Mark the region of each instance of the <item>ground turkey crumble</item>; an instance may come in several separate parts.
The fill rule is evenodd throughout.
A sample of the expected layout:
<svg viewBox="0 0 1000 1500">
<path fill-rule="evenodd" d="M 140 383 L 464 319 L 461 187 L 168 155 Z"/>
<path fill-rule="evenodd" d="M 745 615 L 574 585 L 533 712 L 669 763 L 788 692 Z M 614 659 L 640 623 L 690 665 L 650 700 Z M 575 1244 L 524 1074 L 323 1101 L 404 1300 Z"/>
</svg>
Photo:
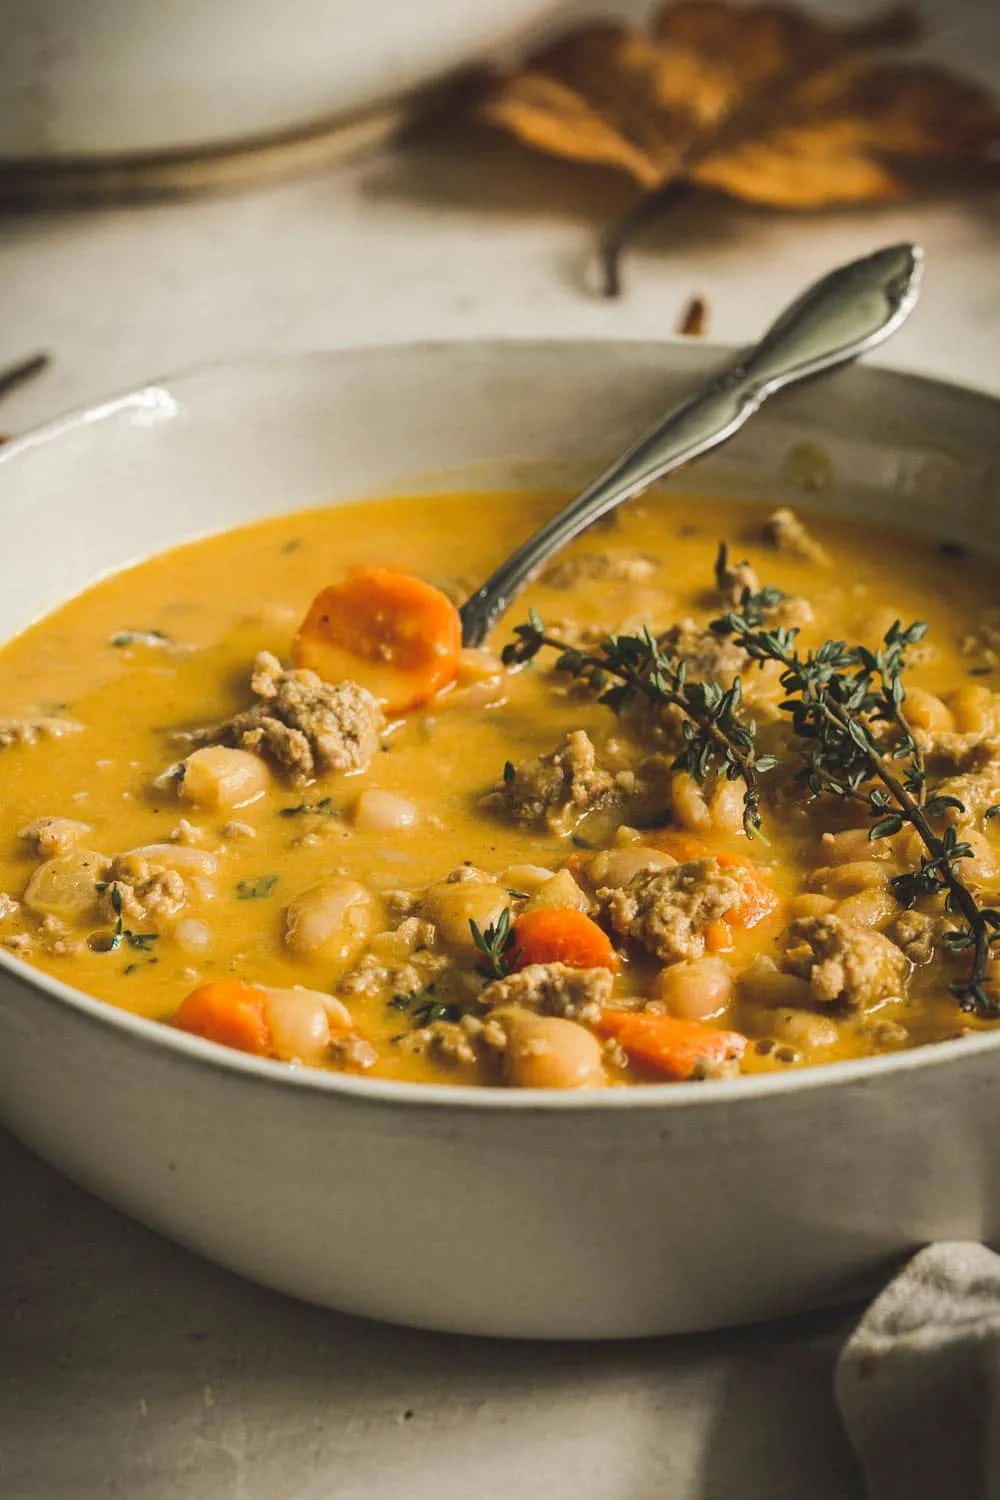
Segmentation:
<svg viewBox="0 0 1000 1500">
<path fill-rule="evenodd" d="M 825 548 L 810 533 L 795 512 L 787 507 L 781 507 L 772 512 L 765 525 L 765 540 L 779 552 L 799 561 L 828 565 L 831 559 Z"/>
<path fill-rule="evenodd" d="M 431 952 L 436 930 L 432 924 L 416 916 L 408 916 L 396 928 L 372 937 L 369 950 L 339 983 L 338 992 L 344 995 L 372 997 L 382 995 L 400 999 L 419 993 L 435 978 L 451 965 L 451 961 L 445 954 Z"/>
<path fill-rule="evenodd" d="M 786 969 L 809 981 L 811 998 L 815 1003 L 828 1004 L 840 1003 L 854 1012 L 870 1009 L 890 998 L 902 996 L 911 965 L 901 948 L 877 930 L 849 922 L 832 914 L 798 919 L 790 929 L 790 946 L 786 956 Z"/>
<path fill-rule="evenodd" d="M 41 817 L 18 831 L 18 839 L 27 845 L 31 853 L 40 858 L 46 858 L 65 854 L 86 838 L 93 831 L 90 825 L 80 821 L 55 817 Z"/>
<path fill-rule="evenodd" d="M 559 962 L 544 964 L 532 964 L 505 978 L 493 981 L 484 989 L 480 997 L 482 1003 L 492 1008 L 512 1005 L 522 1007 L 537 1013 L 592 1023 L 598 1019 L 602 1008 L 610 999 L 613 981 L 612 973 L 606 968 L 576 969 Z"/>
<path fill-rule="evenodd" d="M 294 785 L 302 785 L 325 773 L 341 773 L 365 770 L 378 746 L 385 718 L 374 696 L 354 682 L 324 683 L 312 670 L 284 670 L 276 657 L 263 651 L 255 659 L 250 686 L 258 701 L 249 709 L 216 726 L 200 731 L 190 738 L 197 744 L 217 743 L 260 752 L 273 761 Z"/>
<path fill-rule="evenodd" d="M 614 774 L 599 766 L 594 745 L 585 731 L 577 730 L 568 734 L 554 752 L 511 768 L 484 801 L 485 806 L 505 812 L 516 821 L 532 826 L 543 827 L 554 833 L 566 833 L 588 813 L 615 803 L 635 788 L 635 773 L 627 771 Z"/>
<path fill-rule="evenodd" d="M 20 745 L 32 746 L 45 739 L 53 739 L 83 730 L 83 725 L 73 719 L 51 716 L 0 718 L 0 750 Z"/>
<path fill-rule="evenodd" d="M 751 660 L 747 652 L 737 644 L 734 638 L 717 633 L 686 617 L 660 637 L 660 644 L 667 652 L 676 656 L 685 662 L 691 675 L 698 678 L 728 681 L 747 670 Z"/>
<path fill-rule="evenodd" d="M 584 553 L 577 556 L 558 560 L 545 570 L 539 581 L 550 588 L 570 589 L 583 579 L 606 582 L 635 584 L 648 582 L 656 572 L 657 564 L 655 559 L 643 555 L 618 556 L 596 553 Z"/>
<path fill-rule="evenodd" d="M 187 901 L 187 887 L 183 876 L 177 871 L 151 862 L 141 855 L 127 854 L 116 857 L 111 864 L 107 882 L 100 896 L 100 913 L 104 921 L 113 927 L 120 916 L 125 926 L 134 927 L 141 925 L 158 927 L 169 924 L 181 912 Z"/>
<path fill-rule="evenodd" d="M 739 878 L 723 871 L 715 858 L 709 857 L 637 874 L 624 889 L 601 888 L 596 895 L 616 932 L 640 944 L 666 963 L 701 957 L 705 950 L 705 929 L 742 905 L 743 889 Z"/>
<path fill-rule="evenodd" d="M 937 917 L 914 910 L 903 910 L 895 917 L 886 930 L 886 935 L 899 947 L 910 962 L 916 965 L 928 964 L 933 958 L 936 944 L 950 924 Z"/>
</svg>

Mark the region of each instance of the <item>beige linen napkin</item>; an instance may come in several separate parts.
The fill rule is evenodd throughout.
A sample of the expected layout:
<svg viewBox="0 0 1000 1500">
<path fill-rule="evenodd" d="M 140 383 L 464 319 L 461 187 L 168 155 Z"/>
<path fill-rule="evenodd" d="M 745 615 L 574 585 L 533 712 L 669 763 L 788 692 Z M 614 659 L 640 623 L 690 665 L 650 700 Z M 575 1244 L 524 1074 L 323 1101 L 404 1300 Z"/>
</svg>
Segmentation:
<svg viewBox="0 0 1000 1500">
<path fill-rule="evenodd" d="M 840 1411 L 866 1481 L 869 1500 L 1000 1500 L 1000 1257 L 977 1243 L 934 1244 L 915 1255 L 863 1316 L 838 1360 L 835 1388 Z"/>
</svg>

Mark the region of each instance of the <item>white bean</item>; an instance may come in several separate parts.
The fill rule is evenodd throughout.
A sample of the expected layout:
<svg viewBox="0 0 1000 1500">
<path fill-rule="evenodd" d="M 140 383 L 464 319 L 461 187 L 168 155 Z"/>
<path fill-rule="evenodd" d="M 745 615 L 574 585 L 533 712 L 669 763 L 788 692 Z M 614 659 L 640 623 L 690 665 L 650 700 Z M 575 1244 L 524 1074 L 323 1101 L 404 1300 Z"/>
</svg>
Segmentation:
<svg viewBox="0 0 1000 1500">
<path fill-rule="evenodd" d="M 745 788 L 743 780 L 733 781 L 720 777 L 709 805 L 710 821 L 713 829 L 719 832 L 738 834 L 743 830 L 745 810 L 744 798 Z"/>
<path fill-rule="evenodd" d="M 503 1055 L 504 1081 L 509 1087 L 563 1089 L 606 1086 L 607 1079 L 603 1066 L 601 1047 L 594 1035 L 578 1023 L 556 1017 L 538 1015 L 512 1006 L 492 1013 L 507 1033 L 507 1046 Z"/>
<path fill-rule="evenodd" d="M 815 916 L 828 914 L 836 908 L 836 902 L 832 897 L 816 893 L 802 893 L 791 900 L 789 904 L 789 911 L 791 916 L 796 917 Z"/>
<path fill-rule="evenodd" d="M 437 883 L 428 888 L 422 907 L 422 915 L 435 926 L 440 940 L 456 957 L 474 959 L 477 951 L 469 923 L 474 920 L 482 931 L 498 918 L 511 899 L 506 889 L 491 881 L 471 880 Z"/>
<path fill-rule="evenodd" d="M 779 971 L 773 962 L 760 955 L 739 978 L 740 997 L 755 1005 L 790 1008 L 808 1005 L 810 997 L 810 986 L 806 979 Z"/>
<path fill-rule="evenodd" d="M 729 1004 L 733 988 L 733 976 L 728 964 L 718 956 L 706 956 L 698 959 L 685 960 L 664 968 L 656 979 L 656 992 L 658 997 L 665 1001 L 671 1014 L 680 1018 L 695 1021 L 708 1020 L 721 1014 Z"/>
<path fill-rule="evenodd" d="M 804 1010 L 783 1007 L 760 1012 L 755 1018 L 754 1027 L 760 1034 L 772 1036 L 777 1040 L 804 1051 L 835 1046 L 839 1037 L 839 1026 L 832 1018 Z"/>
<path fill-rule="evenodd" d="M 330 1044 L 331 1034 L 348 1030 L 351 1018 L 342 1003 L 325 994 L 303 988 L 280 988 L 261 986 L 266 995 L 265 1016 L 276 1055 L 285 1060 L 316 1064 L 322 1061 Z"/>
<path fill-rule="evenodd" d="M 995 850 L 987 838 L 975 829 L 963 828 L 960 832 L 960 841 L 968 844 L 972 851 L 971 857 L 967 856 L 959 863 L 958 869 L 961 876 L 967 880 L 978 883 L 989 882 L 996 876 L 997 868 Z"/>
<path fill-rule="evenodd" d="M 888 888 L 891 877 L 897 872 L 897 867 L 885 861 L 870 859 L 863 859 L 814 870 L 808 883 L 815 889 L 824 894 L 836 897 L 847 896 L 863 890 Z"/>
<path fill-rule="evenodd" d="M 594 887 L 625 888 L 634 876 L 644 871 L 667 867 L 677 863 L 674 858 L 662 851 L 638 845 L 601 852 L 588 862 L 586 869 L 588 879 Z"/>
<path fill-rule="evenodd" d="M 354 820 L 357 827 L 369 831 L 384 833 L 398 833 L 414 828 L 418 821 L 418 810 L 411 801 L 391 791 L 371 788 L 361 793 L 355 807 Z"/>
<path fill-rule="evenodd" d="M 824 855 L 832 864 L 841 865 L 889 858 L 892 852 L 892 844 L 888 838 L 870 840 L 868 828 L 850 828 L 835 833 L 825 832 L 821 840 Z"/>
<path fill-rule="evenodd" d="M 451 690 L 441 695 L 434 705 L 435 712 L 491 706 L 500 702 L 506 697 L 509 687 L 509 679 L 500 659 L 490 652 L 476 648 L 465 648 L 460 652 L 457 677 Z"/>
<path fill-rule="evenodd" d="M 283 915 L 283 938 L 286 946 L 298 956 L 317 956 L 328 962 L 344 965 L 360 954 L 375 926 L 374 902 L 370 892 L 358 882 L 334 875 L 303 891 L 286 906 Z"/>
<path fill-rule="evenodd" d="M 711 825 L 711 817 L 702 788 L 688 772 L 679 771 L 672 778 L 670 786 L 670 795 L 674 815 L 682 828 L 695 832 L 707 830 Z"/>
<path fill-rule="evenodd" d="M 243 807 L 255 801 L 265 793 L 270 783 L 270 774 L 264 760 L 249 751 L 221 746 L 207 746 L 194 751 L 182 764 L 182 776 L 178 784 L 178 795 L 205 811 L 213 812 Z"/>
<path fill-rule="evenodd" d="M 501 883 L 508 888 L 531 895 L 551 880 L 555 872 L 549 868 L 530 864 L 510 865 L 499 877 Z"/>
<path fill-rule="evenodd" d="M 857 892 L 838 903 L 836 910 L 839 917 L 845 920 L 861 926 L 876 927 L 888 921 L 899 912 L 899 904 L 886 889 L 868 889 Z"/>
</svg>

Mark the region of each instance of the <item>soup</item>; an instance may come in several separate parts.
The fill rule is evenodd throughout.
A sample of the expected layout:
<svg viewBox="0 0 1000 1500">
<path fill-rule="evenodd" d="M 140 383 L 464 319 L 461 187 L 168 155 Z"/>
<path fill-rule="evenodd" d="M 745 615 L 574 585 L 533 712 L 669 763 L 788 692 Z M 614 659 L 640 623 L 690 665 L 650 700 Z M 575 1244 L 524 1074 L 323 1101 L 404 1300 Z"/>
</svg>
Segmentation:
<svg viewBox="0 0 1000 1500">
<path fill-rule="evenodd" d="M 102 581 L 26 631 L 0 651 L 0 942 L 36 967 L 118 1007 L 278 1061 L 411 1081 L 522 1087 L 609 1087 L 769 1072 L 912 1047 L 992 1024 L 991 904 L 999 893 L 1000 617 L 991 607 L 992 568 L 949 547 L 849 521 L 669 495 L 635 501 L 554 560 L 481 650 L 461 651 L 454 606 L 562 500 L 551 494 L 422 497 L 308 511 L 191 543 Z M 788 676 L 794 656 L 811 662 L 799 687 Z"/>
</svg>

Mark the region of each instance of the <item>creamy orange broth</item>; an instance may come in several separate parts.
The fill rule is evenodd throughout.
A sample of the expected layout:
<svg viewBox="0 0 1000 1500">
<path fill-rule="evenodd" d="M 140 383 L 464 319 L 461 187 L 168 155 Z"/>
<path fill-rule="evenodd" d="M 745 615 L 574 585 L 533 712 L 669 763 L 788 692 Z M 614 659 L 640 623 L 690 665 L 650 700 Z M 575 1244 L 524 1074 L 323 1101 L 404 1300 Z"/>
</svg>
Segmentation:
<svg viewBox="0 0 1000 1500">
<path fill-rule="evenodd" d="M 287 661 L 292 634 L 317 590 L 356 563 L 377 563 L 468 590 L 563 500 L 552 494 L 423 497 L 307 511 L 191 543 L 106 579 L 26 631 L 0 652 L 0 715 L 69 714 L 83 731 L 1 752 L 0 890 L 18 900 L 38 863 L 17 834 L 40 816 L 76 818 L 92 826 L 84 845 L 108 856 L 166 840 L 185 816 L 220 858 L 213 894 L 192 894 L 188 908 L 211 928 L 211 947 L 203 957 L 185 953 L 166 929 L 144 948 L 96 951 L 86 942 L 96 923 L 83 921 L 62 954 L 49 952 L 32 913 L 17 907 L 0 924 L 0 936 L 39 968 L 119 1007 L 165 1021 L 194 985 L 221 976 L 335 992 L 342 975 L 328 959 L 296 957 L 281 941 L 281 911 L 286 902 L 333 870 L 357 878 L 378 896 L 389 888 L 418 893 L 468 861 L 493 874 L 524 863 L 551 868 L 587 854 L 573 838 L 522 826 L 478 804 L 505 767 L 551 751 L 566 730 L 586 729 L 599 749 L 620 730 L 611 712 L 587 697 L 556 691 L 548 663 L 510 674 L 506 700 L 498 706 L 424 710 L 391 727 L 367 771 L 295 789 L 276 776 L 264 797 L 228 816 L 251 827 L 254 837 L 226 837 L 227 814 L 202 814 L 155 779 L 184 753 L 170 737 L 176 730 L 218 721 L 246 706 L 249 665 L 262 648 Z M 829 568 L 769 551 L 759 540 L 764 512 L 743 504 L 647 496 L 569 551 L 654 558 L 656 572 L 642 583 L 584 580 L 569 590 L 537 584 L 519 601 L 490 644 L 497 650 L 532 606 L 546 619 L 614 625 L 646 616 L 661 625 L 689 614 L 708 621 L 720 608 L 708 595 L 718 541 L 728 538 L 738 559 L 748 554 L 764 580 L 811 601 L 816 621 L 802 633 L 807 644 L 829 637 L 874 641 L 894 618 L 930 620 L 936 658 L 907 672 L 907 681 L 945 697 L 973 679 L 959 645 L 992 602 L 992 567 L 897 532 L 819 516 L 808 523 L 834 559 Z M 836 1041 L 796 1047 L 759 1034 L 752 1005 L 736 996 L 718 1023 L 749 1035 L 742 1071 L 772 1070 L 954 1036 L 975 1023 L 961 1014 L 934 965 L 915 971 L 906 997 L 883 1004 L 874 1019 L 836 1012 Z M 413 1028 L 406 1011 L 380 995 L 346 997 L 353 1024 L 378 1053 L 370 1071 L 376 1076 L 469 1083 L 497 1081 L 493 1062 L 462 1063 L 397 1040 Z M 787 799 L 779 808 L 764 804 L 768 845 L 729 834 L 711 845 L 752 857 L 786 904 L 820 863 L 816 840 L 829 823 Z M 420 824 L 391 838 L 354 827 L 352 810 L 362 788 L 396 791 L 416 804 Z M 760 926 L 739 935 L 727 961 L 738 975 L 760 951 L 781 959 L 790 914 L 784 904 Z M 649 986 L 657 965 L 633 954 L 615 983 L 626 1002 Z M 180 649 L 110 642 L 128 630 L 164 632 Z M 614 1082 L 648 1077 L 611 1048 L 606 1069 Z M 331 798 L 323 813 L 280 816 L 282 810 Z M 240 897 L 238 887 L 262 883 L 269 889 L 257 899 Z M 597 824 L 598 841 L 612 842 L 614 818 Z"/>
</svg>

